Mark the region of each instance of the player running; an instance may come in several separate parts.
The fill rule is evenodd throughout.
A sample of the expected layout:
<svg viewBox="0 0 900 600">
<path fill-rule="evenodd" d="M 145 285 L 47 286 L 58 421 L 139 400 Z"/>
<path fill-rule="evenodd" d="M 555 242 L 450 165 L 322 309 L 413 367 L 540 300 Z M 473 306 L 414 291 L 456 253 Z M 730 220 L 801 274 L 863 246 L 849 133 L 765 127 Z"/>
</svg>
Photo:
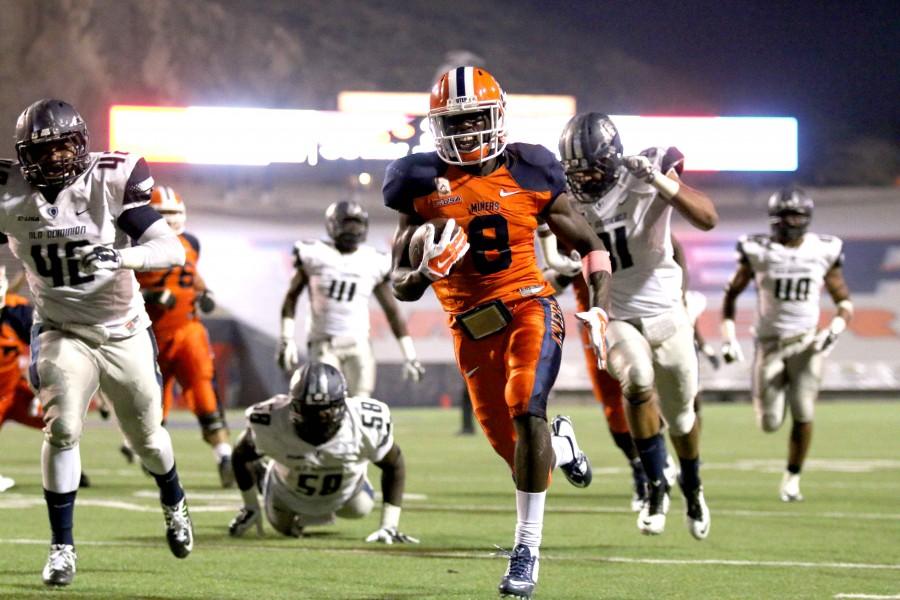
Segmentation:
<svg viewBox="0 0 900 600">
<path fill-rule="evenodd" d="M 502 595 L 530 598 L 537 581 L 545 499 L 550 469 L 559 465 L 572 483 L 584 487 L 591 481 L 590 464 L 578 447 L 570 421 L 564 417 L 553 419 L 553 436 L 547 424 L 547 398 L 559 370 L 564 332 L 563 315 L 536 262 L 533 239 L 539 219 L 584 255 L 584 271 L 592 290 L 592 307 L 583 316 L 591 321 L 598 354 L 605 357 L 605 310 L 609 278 L 609 256 L 582 217 L 573 211 L 564 193 L 564 175 L 556 158 L 542 146 L 506 142 L 505 94 L 492 75 L 479 67 L 465 66 L 444 73 L 431 92 L 429 117 L 437 151 L 398 158 L 387 169 L 383 189 L 385 204 L 400 213 L 393 251 L 395 269 L 394 294 L 402 301 L 416 301 L 431 286 L 449 317 L 458 367 L 465 378 L 476 417 L 496 452 L 511 467 L 516 488 L 517 519 L 514 548 L 499 588 Z M 421 224 L 436 218 L 448 219 L 438 240 L 432 223 L 427 225 L 421 262 L 411 265 L 408 250 L 410 239 Z"/>
<path fill-rule="evenodd" d="M 780 498 L 786 502 L 803 500 L 800 490 L 800 475 L 811 441 L 815 404 L 820 386 L 823 361 L 852 316 L 853 306 L 843 274 L 842 241 L 836 237 L 807 232 L 814 209 L 813 200 L 801 189 L 790 187 L 778 191 L 769 198 L 767 207 L 772 233 L 741 236 L 737 245 L 737 268 L 726 289 L 722 312 L 723 359 L 729 363 L 744 359 L 734 325 L 736 299 L 752 280 L 757 287 L 757 319 L 754 327 L 755 343 L 752 384 L 753 401 L 760 427 L 767 433 L 779 430 L 789 405 L 793 423 L 789 439 L 787 465 L 780 487 Z M 827 327 L 817 330 L 820 312 L 820 295 L 823 282 L 838 311 Z"/>
</svg>

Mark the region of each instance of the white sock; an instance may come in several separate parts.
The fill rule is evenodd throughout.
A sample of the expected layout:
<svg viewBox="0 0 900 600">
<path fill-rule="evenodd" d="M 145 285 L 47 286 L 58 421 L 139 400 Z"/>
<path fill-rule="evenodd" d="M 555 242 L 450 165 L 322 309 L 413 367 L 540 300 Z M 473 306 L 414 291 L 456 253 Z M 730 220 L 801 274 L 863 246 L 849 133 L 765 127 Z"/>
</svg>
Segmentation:
<svg viewBox="0 0 900 600">
<path fill-rule="evenodd" d="M 515 545 L 523 544 L 529 547 L 532 551 L 533 556 L 537 557 L 542 539 L 542 531 L 546 492 L 532 493 L 516 490 L 517 520 L 515 535 Z"/>
<path fill-rule="evenodd" d="M 79 444 L 77 443 L 65 450 L 52 445 L 45 440 L 42 445 L 41 457 L 42 469 L 42 482 L 44 489 L 59 494 L 72 492 L 78 490 L 81 473 L 81 464 Z"/>
<path fill-rule="evenodd" d="M 561 436 L 551 436 L 551 443 L 555 456 L 555 460 L 554 469 L 569 463 L 575 460 L 574 450 L 569 438 Z"/>
<path fill-rule="evenodd" d="M 226 442 L 222 442 L 217 444 L 213 447 L 213 452 L 217 460 L 220 461 L 224 458 L 231 457 L 232 453 L 232 447 Z"/>
</svg>

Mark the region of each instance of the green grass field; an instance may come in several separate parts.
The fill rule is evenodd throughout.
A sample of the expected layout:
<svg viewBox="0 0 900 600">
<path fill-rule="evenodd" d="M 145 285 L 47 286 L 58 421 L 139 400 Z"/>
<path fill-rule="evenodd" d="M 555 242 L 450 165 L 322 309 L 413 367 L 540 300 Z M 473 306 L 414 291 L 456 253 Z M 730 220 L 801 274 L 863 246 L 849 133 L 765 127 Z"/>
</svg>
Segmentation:
<svg viewBox="0 0 900 600">
<path fill-rule="evenodd" d="M 373 546 L 361 540 L 378 526 L 378 511 L 363 521 L 343 521 L 298 540 L 279 537 L 268 527 L 264 537 L 229 538 L 225 528 L 240 504 L 237 491 L 219 489 L 211 452 L 202 442 L 190 415 L 178 414 L 172 427 L 179 467 L 191 506 L 196 536 L 195 552 L 185 561 L 172 558 L 164 541 L 162 519 L 153 482 L 119 456 L 117 431 L 92 413 L 82 442 L 83 465 L 94 486 L 78 494 L 75 535 L 79 561 L 74 585 L 64 590 L 45 590 L 40 579 L 49 537 L 39 467 L 41 433 L 10 424 L 0 432 L 0 472 L 17 480 L 17 487 L 0 495 L 0 598 L 147 599 L 368 599 L 492 598 L 507 561 L 493 556 L 494 544 L 510 548 L 515 520 L 514 488 L 506 468 L 481 435 L 457 437 L 458 413 L 454 410 L 395 410 L 396 437 L 408 461 L 407 495 L 400 529 L 423 540 L 420 546 Z M 573 415 L 581 445 L 590 454 L 595 470 L 593 484 L 587 490 L 574 489 L 560 475 L 549 492 L 537 599 L 663 598 L 899 598 L 900 591 L 900 405 L 894 403 L 830 402 L 819 405 L 812 451 L 802 484 L 806 502 L 787 505 L 777 497 L 788 431 L 767 436 L 756 430 L 749 405 L 710 405 L 704 408 L 703 478 L 713 520 L 709 540 L 696 542 L 683 524 L 683 501 L 676 491 L 664 535 L 652 538 L 640 535 L 628 507 L 630 476 L 625 462 L 609 438 L 600 412 L 594 405 L 556 405 L 553 410 Z M 243 425 L 240 413 L 230 416 L 235 431 Z"/>
</svg>

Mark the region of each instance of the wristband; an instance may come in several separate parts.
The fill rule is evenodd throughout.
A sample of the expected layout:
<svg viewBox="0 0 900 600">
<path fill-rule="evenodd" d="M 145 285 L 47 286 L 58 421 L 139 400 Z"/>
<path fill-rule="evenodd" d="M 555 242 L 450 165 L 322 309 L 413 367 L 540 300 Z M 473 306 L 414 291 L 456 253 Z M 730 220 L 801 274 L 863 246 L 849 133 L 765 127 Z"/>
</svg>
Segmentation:
<svg viewBox="0 0 900 600">
<path fill-rule="evenodd" d="M 659 172 L 655 172 L 653 178 L 649 183 L 656 189 L 664 199 L 669 200 L 673 198 L 677 194 L 680 189 L 680 185 L 678 182 Z"/>
<path fill-rule="evenodd" d="M 290 317 L 282 317 L 281 322 L 281 340 L 288 340 L 293 339 L 295 331 L 295 322 L 294 318 Z"/>
<path fill-rule="evenodd" d="M 406 361 L 416 361 L 417 355 L 412 338 L 408 335 L 397 338 L 403 355 Z"/>
<path fill-rule="evenodd" d="M 721 333 L 723 340 L 728 341 L 732 341 L 736 339 L 736 330 L 734 321 L 731 319 L 724 319 L 721 324 Z"/>
<path fill-rule="evenodd" d="M 401 507 L 385 502 L 382 509 L 381 528 L 389 528 L 396 529 L 398 528 L 401 511 Z"/>
<path fill-rule="evenodd" d="M 611 274 L 611 265 L 609 252 L 602 250 L 593 250 L 582 258 L 582 272 L 585 279 L 589 284 L 591 274 L 595 272 L 606 272 Z"/>
<path fill-rule="evenodd" d="M 852 302 L 848 299 L 844 299 L 837 303 L 837 308 L 843 310 L 848 313 L 848 317 L 852 317 L 854 311 L 854 307 Z"/>
</svg>

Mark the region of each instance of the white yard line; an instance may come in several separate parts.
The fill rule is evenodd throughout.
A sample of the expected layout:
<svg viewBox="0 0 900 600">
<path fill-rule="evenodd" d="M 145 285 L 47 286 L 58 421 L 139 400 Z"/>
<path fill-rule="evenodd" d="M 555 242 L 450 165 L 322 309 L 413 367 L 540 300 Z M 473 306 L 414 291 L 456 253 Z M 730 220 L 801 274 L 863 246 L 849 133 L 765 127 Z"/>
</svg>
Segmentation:
<svg viewBox="0 0 900 600">
<path fill-rule="evenodd" d="M 900 599 L 900 594 L 892 595 L 878 595 L 858 593 L 840 593 L 833 596 L 836 599 L 858 599 L 881 600 Z"/>
<path fill-rule="evenodd" d="M 542 553 L 542 560 L 574 562 L 583 561 L 605 563 L 668 565 L 687 566 L 710 566 L 755 567 L 852 570 L 893 570 L 900 571 L 900 564 L 827 562 L 787 561 L 765 561 L 722 559 L 689 559 L 643 558 L 586 555 L 574 556 L 554 556 L 549 553 Z M 316 548 L 282 544 L 274 545 L 255 543 L 246 538 L 244 542 L 216 544 L 218 549 L 267 550 L 296 552 L 318 552 L 334 554 L 359 555 L 379 555 L 390 554 L 398 556 L 411 557 L 424 556 L 436 558 L 475 559 L 490 559 L 503 557 L 487 549 L 483 552 L 461 551 L 431 551 L 422 549 L 404 550 L 352 548 Z M 155 548 L 164 546 L 162 542 L 148 542 L 97 540 L 78 540 L 78 546 L 133 547 Z M 0 538 L 0 545 L 47 545 L 47 539 Z M 840 595 L 835 597 L 855 598 L 859 597 L 864 598 L 869 596 L 856 596 Z M 898 598 L 898 596 L 870 596 L 876 598 Z"/>
</svg>

